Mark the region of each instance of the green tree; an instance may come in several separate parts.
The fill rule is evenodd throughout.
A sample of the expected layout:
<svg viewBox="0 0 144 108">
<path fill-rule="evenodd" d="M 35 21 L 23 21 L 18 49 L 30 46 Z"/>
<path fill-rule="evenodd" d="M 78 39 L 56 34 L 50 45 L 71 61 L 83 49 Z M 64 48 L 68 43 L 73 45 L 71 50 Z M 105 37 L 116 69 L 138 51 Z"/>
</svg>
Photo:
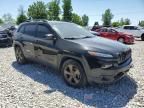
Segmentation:
<svg viewBox="0 0 144 108">
<path fill-rule="evenodd" d="M 140 21 L 139 22 L 139 26 L 144 27 L 144 20 Z"/>
<path fill-rule="evenodd" d="M 89 18 L 88 16 L 84 14 L 82 17 L 83 26 L 88 26 Z"/>
<path fill-rule="evenodd" d="M 18 15 L 16 23 L 19 25 L 19 24 L 24 22 L 28 19 L 27 18 L 25 14 L 25 12 L 22 6 L 20 6 L 19 10 L 18 8 L 19 14 L 20 15 Z"/>
<path fill-rule="evenodd" d="M 3 24 L 3 21 L 0 17 L 0 24 Z"/>
<path fill-rule="evenodd" d="M 96 21 L 94 24 L 94 26 L 99 26 L 99 22 Z"/>
<path fill-rule="evenodd" d="M 28 11 L 28 16 L 34 19 L 47 19 L 47 8 L 44 2 L 40 1 L 36 1 L 38 2 L 35 2 L 31 5 L 29 6 Z"/>
<path fill-rule="evenodd" d="M 122 17 L 120 20 L 120 24 L 121 26 L 125 25 L 124 19 Z"/>
<path fill-rule="evenodd" d="M 8 14 L 4 14 L 2 17 L 3 21 L 6 23 L 15 23 L 15 21 L 12 17 L 10 13 L 6 13 Z"/>
<path fill-rule="evenodd" d="M 72 21 L 72 11 L 73 11 L 72 7 L 71 0 L 63 0 L 63 7 L 62 5 L 63 11 L 63 20 L 66 21 Z"/>
<path fill-rule="evenodd" d="M 75 13 L 73 13 L 72 16 L 72 22 L 78 24 L 79 25 L 83 25 L 83 23 L 81 17 Z"/>
<path fill-rule="evenodd" d="M 130 19 L 126 18 L 126 19 L 121 18 L 120 23 L 121 26 L 126 25 L 130 25 L 131 23 Z"/>
<path fill-rule="evenodd" d="M 48 3 L 48 19 L 51 20 L 60 20 L 59 16 L 60 12 L 60 7 L 59 6 L 60 0 L 52 0 L 52 1 Z"/>
<path fill-rule="evenodd" d="M 121 26 L 119 21 L 115 22 L 113 22 L 112 25 L 113 27 L 117 27 Z"/>
<path fill-rule="evenodd" d="M 125 25 L 130 25 L 131 23 L 130 19 L 126 18 L 125 21 Z"/>
<path fill-rule="evenodd" d="M 111 20 L 113 19 L 114 15 L 112 14 L 110 9 L 107 9 L 103 15 L 102 16 L 103 25 L 106 26 L 110 26 L 111 24 Z"/>
</svg>

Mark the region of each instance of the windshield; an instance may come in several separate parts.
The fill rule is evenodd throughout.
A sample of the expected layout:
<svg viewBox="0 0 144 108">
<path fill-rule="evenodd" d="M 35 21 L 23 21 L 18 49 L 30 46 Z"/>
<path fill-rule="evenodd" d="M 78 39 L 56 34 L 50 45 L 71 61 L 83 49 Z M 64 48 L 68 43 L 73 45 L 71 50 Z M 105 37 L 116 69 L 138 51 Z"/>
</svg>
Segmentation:
<svg viewBox="0 0 144 108">
<path fill-rule="evenodd" d="M 63 38 L 71 38 L 75 39 L 76 37 L 76 39 L 81 38 L 85 38 L 88 37 L 86 38 L 94 37 L 93 33 L 92 35 L 88 30 L 86 30 L 80 26 L 72 23 L 61 22 L 59 23 L 53 23 L 51 22 L 49 23 L 56 32 Z"/>
</svg>

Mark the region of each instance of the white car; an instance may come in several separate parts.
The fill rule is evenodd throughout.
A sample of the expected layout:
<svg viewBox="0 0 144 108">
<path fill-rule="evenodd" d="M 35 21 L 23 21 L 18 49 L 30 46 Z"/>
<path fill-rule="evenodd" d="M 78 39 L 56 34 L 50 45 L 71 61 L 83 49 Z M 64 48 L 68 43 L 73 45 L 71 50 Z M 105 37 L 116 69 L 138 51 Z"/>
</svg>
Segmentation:
<svg viewBox="0 0 144 108">
<path fill-rule="evenodd" d="M 139 38 L 141 38 L 144 42 L 144 29 L 141 28 L 137 26 L 133 26 L 127 25 L 120 28 L 117 28 L 118 31 L 128 33 L 133 35 L 134 37 Z"/>
</svg>

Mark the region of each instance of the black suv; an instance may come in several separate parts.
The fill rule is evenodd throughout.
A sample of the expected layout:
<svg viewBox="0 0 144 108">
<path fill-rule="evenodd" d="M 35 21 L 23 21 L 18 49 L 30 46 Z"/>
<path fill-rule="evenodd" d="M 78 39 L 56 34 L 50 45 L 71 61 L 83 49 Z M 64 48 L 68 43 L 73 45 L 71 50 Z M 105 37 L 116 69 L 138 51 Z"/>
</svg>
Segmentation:
<svg viewBox="0 0 144 108">
<path fill-rule="evenodd" d="M 60 71 L 66 83 L 71 86 L 76 87 L 82 87 L 89 83 L 110 83 L 116 81 L 124 76 L 128 72 L 131 67 L 131 61 L 132 63 L 131 54 L 131 49 L 125 45 L 114 41 L 95 36 L 88 31 L 77 25 L 72 23 L 57 21 L 48 21 L 45 20 L 41 21 L 32 21 L 21 24 L 16 33 L 14 37 L 14 46 L 17 62 L 22 65 L 28 61 L 35 61 L 42 64 L 51 66 Z"/>
<path fill-rule="evenodd" d="M 12 42 L 12 37 L 10 37 L 5 29 L 1 28 L 0 29 L 0 47 L 3 46 L 11 46 L 13 41 Z"/>
</svg>

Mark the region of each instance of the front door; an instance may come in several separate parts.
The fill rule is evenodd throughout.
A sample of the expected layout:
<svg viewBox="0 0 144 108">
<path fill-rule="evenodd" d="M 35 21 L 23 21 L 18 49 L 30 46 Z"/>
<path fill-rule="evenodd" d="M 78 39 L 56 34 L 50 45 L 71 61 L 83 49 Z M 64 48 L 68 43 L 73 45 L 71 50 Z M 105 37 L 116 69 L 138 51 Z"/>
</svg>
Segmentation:
<svg viewBox="0 0 144 108">
<path fill-rule="evenodd" d="M 54 66 L 56 66 L 57 62 L 57 57 L 58 51 L 55 45 L 56 41 L 54 40 L 50 40 L 46 39 L 46 35 L 48 34 L 52 34 L 51 30 L 50 30 L 49 26 L 48 26 L 45 24 L 38 24 L 37 29 L 37 35 L 35 45 L 35 49 L 34 47 L 35 51 L 36 57 L 38 61 L 42 62 L 44 64 L 48 64 Z"/>
</svg>

